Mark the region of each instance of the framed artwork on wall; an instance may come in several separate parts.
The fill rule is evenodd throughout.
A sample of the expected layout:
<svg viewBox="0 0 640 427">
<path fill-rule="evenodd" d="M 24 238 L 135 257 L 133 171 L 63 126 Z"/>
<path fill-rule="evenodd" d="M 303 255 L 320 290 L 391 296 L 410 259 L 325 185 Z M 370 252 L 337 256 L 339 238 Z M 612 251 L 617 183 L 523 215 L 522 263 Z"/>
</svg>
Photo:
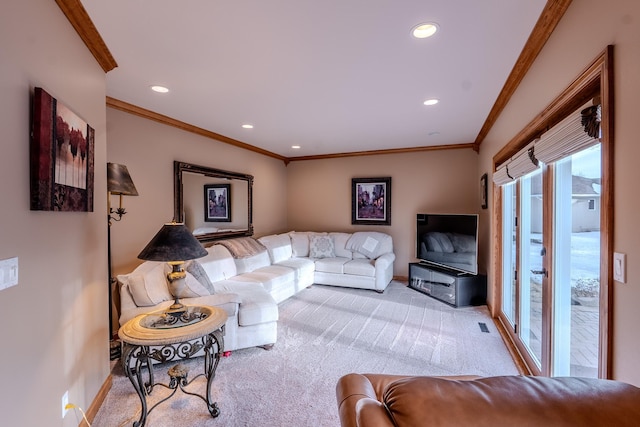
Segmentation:
<svg viewBox="0 0 640 427">
<path fill-rule="evenodd" d="M 209 184 L 204 186 L 204 201 L 205 213 L 204 220 L 208 222 L 231 222 L 231 201 L 230 184 Z"/>
<path fill-rule="evenodd" d="M 481 208 L 483 209 L 487 209 L 488 207 L 488 176 L 486 172 L 485 174 L 483 174 L 480 181 L 481 201 Z"/>
<path fill-rule="evenodd" d="M 34 88 L 32 119 L 32 135 L 30 145 L 30 210 L 57 211 L 74 211 L 93 212 L 94 175 L 94 154 L 95 130 L 85 121 L 64 104 L 58 101 L 41 88 Z"/>
<path fill-rule="evenodd" d="M 352 178 L 352 224 L 381 225 L 391 225 L 391 177 L 384 177 L 380 178 Z"/>
</svg>

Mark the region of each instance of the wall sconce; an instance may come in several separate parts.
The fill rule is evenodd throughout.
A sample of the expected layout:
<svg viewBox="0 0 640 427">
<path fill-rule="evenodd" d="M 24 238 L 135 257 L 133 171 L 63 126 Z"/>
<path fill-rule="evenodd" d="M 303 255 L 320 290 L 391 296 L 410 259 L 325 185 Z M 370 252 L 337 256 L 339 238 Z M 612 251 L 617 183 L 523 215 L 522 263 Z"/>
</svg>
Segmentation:
<svg viewBox="0 0 640 427">
<path fill-rule="evenodd" d="M 116 282 L 112 272 L 111 239 L 111 229 L 112 221 L 120 221 L 126 212 L 122 204 L 122 196 L 138 196 L 137 190 L 125 165 L 112 163 L 107 163 L 107 191 L 108 201 L 107 205 L 108 211 L 108 258 L 109 288 L 109 326 L 110 360 L 117 359 L 120 355 L 120 347 L 118 342 L 114 339 L 113 322 L 113 315 L 112 311 L 114 286 Z M 111 195 L 119 195 L 119 204 L 118 208 L 114 210 L 111 206 Z"/>
<path fill-rule="evenodd" d="M 138 196 L 137 190 L 125 165 L 112 163 L 107 163 L 107 177 L 108 199 L 108 215 L 109 225 L 111 225 L 111 220 L 120 221 L 126 212 L 122 204 L 122 196 Z M 119 195 L 119 207 L 114 210 L 111 206 L 111 195 Z M 118 217 L 112 216 L 113 213 Z"/>
</svg>

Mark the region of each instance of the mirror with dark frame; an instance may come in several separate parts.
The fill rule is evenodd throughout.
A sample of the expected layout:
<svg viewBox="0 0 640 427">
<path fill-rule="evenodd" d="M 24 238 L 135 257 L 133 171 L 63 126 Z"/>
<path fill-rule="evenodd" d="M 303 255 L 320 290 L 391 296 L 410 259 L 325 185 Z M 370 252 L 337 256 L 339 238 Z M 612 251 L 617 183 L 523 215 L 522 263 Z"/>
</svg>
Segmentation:
<svg viewBox="0 0 640 427">
<path fill-rule="evenodd" d="M 178 161 L 174 161 L 174 221 L 179 222 L 184 222 L 198 240 L 203 243 L 220 239 L 253 235 L 252 212 L 252 196 L 253 176 L 245 174 L 202 166 Z"/>
</svg>

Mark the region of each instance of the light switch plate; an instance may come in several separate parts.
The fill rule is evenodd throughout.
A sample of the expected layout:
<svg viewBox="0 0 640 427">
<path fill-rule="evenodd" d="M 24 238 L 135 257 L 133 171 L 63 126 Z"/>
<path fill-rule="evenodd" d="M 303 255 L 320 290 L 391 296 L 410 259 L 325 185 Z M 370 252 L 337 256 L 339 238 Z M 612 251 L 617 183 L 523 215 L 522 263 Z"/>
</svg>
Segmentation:
<svg viewBox="0 0 640 427">
<path fill-rule="evenodd" d="M 613 260 L 614 280 L 622 283 L 626 283 L 626 254 L 614 252 Z"/>
<path fill-rule="evenodd" d="M 18 257 L 8 259 L 0 260 L 0 290 L 5 289 L 18 284 Z"/>
</svg>

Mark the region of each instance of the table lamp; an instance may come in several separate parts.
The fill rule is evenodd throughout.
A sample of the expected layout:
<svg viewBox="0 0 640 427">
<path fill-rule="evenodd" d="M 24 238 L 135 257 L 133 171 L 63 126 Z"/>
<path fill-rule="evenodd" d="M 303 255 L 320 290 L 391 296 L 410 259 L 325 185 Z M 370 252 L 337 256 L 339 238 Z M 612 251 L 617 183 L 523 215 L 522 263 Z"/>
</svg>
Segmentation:
<svg viewBox="0 0 640 427">
<path fill-rule="evenodd" d="M 184 284 L 186 273 L 183 269 L 184 262 L 190 260 L 203 257 L 209 253 L 206 250 L 183 223 L 171 222 L 164 225 L 141 252 L 138 256 L 139 259 L 145 260 L 166 262 L 172 267 L 172 271 L 166 275 L 169 282 L 169 290 L 175 299 L 174 304 L 169 307 L 167 313 L 173 315 L 178 316 L 185 312 L 185 307 L 179 300 L 180 290 Z"/>
</svg>

